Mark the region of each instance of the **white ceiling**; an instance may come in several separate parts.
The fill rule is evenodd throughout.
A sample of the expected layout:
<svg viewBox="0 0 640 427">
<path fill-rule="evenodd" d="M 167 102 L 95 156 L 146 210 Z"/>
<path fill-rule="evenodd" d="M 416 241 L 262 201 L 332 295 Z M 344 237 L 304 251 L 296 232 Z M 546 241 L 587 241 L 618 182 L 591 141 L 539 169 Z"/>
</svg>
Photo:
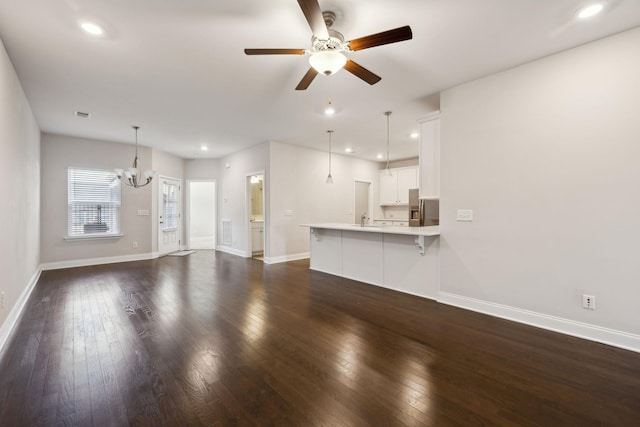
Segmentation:
<svg viewBox="0 0 640 427">
<path fill-rule="evenodd" d="M 334 152 L 352 146 L 360 157 L 374 160 L 377 153 L 386 153 L 386 111 L 391 110 L 391 159 L 417 156 L 417 143 L 408 136 L 417 128 L 416 120 L 439 106 L 438 93 L 443 89 L 640 25 L 640 0 L 608 0 L 604 13 L 587 21 L 577 21 L 575 11 L 597 0 L 347 0 L 319 0 L 322 10 L 333 10 L 338 17 L 334 27 L 348 40 L 406 25 L 413 29 L 412 40 L 350 53 L 350 57 L 383 78 L 372 87 L 343 70 L 330 77 L 318 75 L 306 92 L 293 90 L 309 67 L 306 56 L 245 56 L 243 48 L 310 48 L 311 30 L 295 0 L 0 0 L 0 34 L 43 132 L 133 143 L 133 124 L 141 126 L 139 142 L 185 158 L 219 157 L 265 141 L 277 141 L 326 150 L 328 143 L 326 130 L 333 129 Z M 89 36 L 78 27 L 78 20 L 88 18 L 105 26 L 107 33 L 101 37 Z M 330 96 L 339 111 L 335 117 L 325 117 L 321 111 Z M 76 118 L 75 110 L 91 113 L 88 119 Z M 199 150 L 202 143 L 211 149 L 205 153 Z"/>
</svg>

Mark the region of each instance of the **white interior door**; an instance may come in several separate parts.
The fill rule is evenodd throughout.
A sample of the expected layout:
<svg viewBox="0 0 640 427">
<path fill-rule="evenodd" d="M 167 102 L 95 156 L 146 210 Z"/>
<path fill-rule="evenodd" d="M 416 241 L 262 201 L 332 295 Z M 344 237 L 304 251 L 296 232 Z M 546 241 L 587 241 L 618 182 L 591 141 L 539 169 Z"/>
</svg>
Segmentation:
<svg viewBox="0 0 640 427">
<path fill-rule="evenodd" d="M 180 227 L 181 221 L 180 208 L 180 181 L 167 178 L 161 178 L 159 185 L 159 217 L 158 238 L 159 254 L 164 254 L 180 250 Z"/>
<path fill-rule="evenodd" d="M 215 249 L 216 243 L 216 181 L 187 181 L 188 194 L 187 199 L 188 226 L 187 226 L 189 238 L 188 243 L 190 249 Z"/>
</svg>

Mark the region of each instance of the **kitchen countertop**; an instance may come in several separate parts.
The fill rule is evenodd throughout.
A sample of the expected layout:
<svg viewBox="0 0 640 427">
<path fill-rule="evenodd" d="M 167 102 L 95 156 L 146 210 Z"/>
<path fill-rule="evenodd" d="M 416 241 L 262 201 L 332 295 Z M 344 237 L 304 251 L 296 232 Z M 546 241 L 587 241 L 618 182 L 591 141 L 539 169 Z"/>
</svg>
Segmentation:
<svg viewBox="0 0 640 427">
<path fill-rule="evenodd" d="M 406 226 L 395 226 L 373 225 L 368 224 L 362 227 L 358 224 L 334 223 L 322 223 L 318 224 L 302 224 L 301 226 L 310 228 L 329 229 L 347 231 L 353 231 L 375 233 L 423 236 L 439 236 L 439 226 L 410 227 Z"/>
</svg>

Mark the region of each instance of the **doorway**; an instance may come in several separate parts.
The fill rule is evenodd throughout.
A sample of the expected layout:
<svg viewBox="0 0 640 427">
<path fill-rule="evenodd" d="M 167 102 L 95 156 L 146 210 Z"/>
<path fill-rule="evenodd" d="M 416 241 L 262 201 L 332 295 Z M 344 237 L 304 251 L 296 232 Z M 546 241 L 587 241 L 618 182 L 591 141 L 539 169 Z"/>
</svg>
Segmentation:
<svg viewBox="0 0 640 427">
<path fill-rule="evenodd" d="M 181 205 L 180 206 L 181 195 L 180 180 L 162 177 L 161 176 L 159 184 L 159 202 L 158 241 L 158 253 L 162 255 L 180 250 L 181 217 L 180 213 Z"/>
<path fill-rule="evenodd" d="M 215 249 L 216 245 L 216 184 L 215 180 L 189 180 L 187 183 L 187 219 L 188 241 L 189 249 Z"/>
<path fill-rule="evenodd" d="M 264 260 L 265 241 L 265 214 L 264 177 L 264 173 L 258 173 L 247 176 L 248 216 L 249 229 L 248 236 L 248 248 L 249 256 L 260 260 Z"/>
<path fill-rule="evenodd" d="M 372 216 L 370 198 L 371 183 L 364 181 L 355 181 L 354 202 L 354 224 L 360 224 L 362 215 L 365 215 L 365 223 L 370 223 Z"/>
</svg>

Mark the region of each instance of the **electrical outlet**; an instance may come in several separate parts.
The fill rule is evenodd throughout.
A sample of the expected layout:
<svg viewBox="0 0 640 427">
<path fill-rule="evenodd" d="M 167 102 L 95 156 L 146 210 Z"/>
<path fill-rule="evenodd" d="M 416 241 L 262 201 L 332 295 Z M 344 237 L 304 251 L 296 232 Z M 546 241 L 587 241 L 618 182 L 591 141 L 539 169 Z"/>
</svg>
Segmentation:
<svg viewBox="0 0 640 427">
<path fill-rule="evenodd" d="M 132 244 L 132 247 L 135 249 L 139 248 L 138 247 L 138 242 L 134 241 Z"/>
<path fill-rule="evenodd" d="M 584 308 L 588 309 L 595 310 L 595 297 L 591 295 L 582 294 L 582 304 Z"/>
<path fill-rule="evenodd" d="M 5 304 L 5 293 L 6 292 L 2 291 L 0 293 L 0 308 L 4 308 Z"/>
<path fill-rule="evenodd" d="M 472 222 L 473 220 L 473 211 L 471 210 L 457 210 L 457 218 L 456 216 L 457 221 L 466 222 Z"/>
</svg>

